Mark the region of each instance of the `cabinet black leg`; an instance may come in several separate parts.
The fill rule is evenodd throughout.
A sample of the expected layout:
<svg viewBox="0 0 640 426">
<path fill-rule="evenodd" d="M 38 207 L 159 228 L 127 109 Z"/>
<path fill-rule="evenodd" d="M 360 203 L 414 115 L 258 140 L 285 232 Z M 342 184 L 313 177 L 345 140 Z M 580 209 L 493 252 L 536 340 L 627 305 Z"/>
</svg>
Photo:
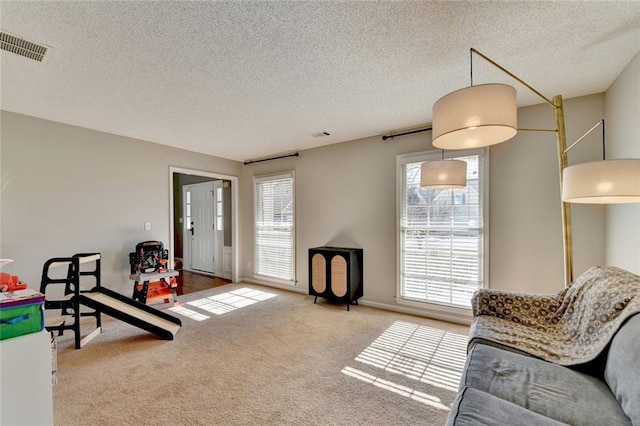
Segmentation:
<svg viewBox="0 0 640 426">
<path fill-rule="evenodd" d="M 315 296 L 314 300 L 314 304 L 316 304 L 317 298 L 317 296 Z"/>
</svg>

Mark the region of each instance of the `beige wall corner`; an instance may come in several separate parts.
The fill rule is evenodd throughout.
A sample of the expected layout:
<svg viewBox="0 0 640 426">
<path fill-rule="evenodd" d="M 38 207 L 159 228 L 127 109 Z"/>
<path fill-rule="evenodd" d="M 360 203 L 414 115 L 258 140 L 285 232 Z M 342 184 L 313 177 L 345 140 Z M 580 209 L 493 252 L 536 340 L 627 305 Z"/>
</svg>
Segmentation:
<svg viewBox="0 0 640 426">
<path fill-rule="evenodd" d="M 607 158 L 640 158 L 640 53 L 639 51 L 606 92 L 606 130 Z M 640 203 L 632 204 L 607 206 L 606 233 L 607 231 L 606 260 L 607 265 L 621 267 L 640 275 Z"/>
</svg>

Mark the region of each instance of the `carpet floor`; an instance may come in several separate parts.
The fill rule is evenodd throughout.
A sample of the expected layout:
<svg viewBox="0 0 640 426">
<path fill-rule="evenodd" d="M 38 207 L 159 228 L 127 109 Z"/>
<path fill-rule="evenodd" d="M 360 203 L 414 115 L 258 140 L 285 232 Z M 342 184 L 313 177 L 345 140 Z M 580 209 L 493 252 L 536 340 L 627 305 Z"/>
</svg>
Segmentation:
<svg viewBox="0 0 640 426">
<path fill-rule="evenodd" d="M 80 350 L 73 349 L 72 332 L 58 339 L 57 369 L 59 383 L 53 387 L 55 425 L 359 425 L 443 425 L 456 392 L 466 355 L 467 327 L 360 306 L 353 306 L 349 313 L 343 305 L 319 301 L 313 304 L 313 297 L 240 282 L 178 297 L 181 305 L 168 312 L 182 319 L 183 325 L 173 341 L 165 341 L 140 329 L 104 316 L 102 333 Z M 85 326 L 83 334 L 92 330 Z"/>
</svg>

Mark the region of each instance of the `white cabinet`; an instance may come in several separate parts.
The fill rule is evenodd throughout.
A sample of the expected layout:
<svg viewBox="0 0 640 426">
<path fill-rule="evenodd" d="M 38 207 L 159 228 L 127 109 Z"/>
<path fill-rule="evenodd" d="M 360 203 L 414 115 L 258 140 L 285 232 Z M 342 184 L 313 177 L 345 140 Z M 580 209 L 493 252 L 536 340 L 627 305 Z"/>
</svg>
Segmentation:
<svg viewBox="0 0 640 426">
<path fill-rule="evenodd" d="M 0 341 L 0 425 L 53 425 L 51 336 L 46 330 Z"/>
</svg>

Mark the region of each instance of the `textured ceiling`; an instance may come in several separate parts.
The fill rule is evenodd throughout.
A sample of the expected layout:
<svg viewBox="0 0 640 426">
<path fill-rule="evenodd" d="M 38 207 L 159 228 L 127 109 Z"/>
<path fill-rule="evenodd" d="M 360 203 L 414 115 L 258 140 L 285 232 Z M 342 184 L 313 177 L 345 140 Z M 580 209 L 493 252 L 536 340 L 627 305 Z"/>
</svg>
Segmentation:
<svg viewBox="0 0 640 426">
<path fill-rule="evenodd" d="M 1 51 L 1 109 L 237 160 L 244 160 L 386 133 L 430 123 L 432 104 L 446 93 L 469 85 L 469 48 L 474 47 L 511 70 L 548 97 L 560 94 L 567 98 L 605 91 L 640 48 L 640 2 L 530 2 L 358 2 L 354 1 L 328 2 L 14 2 L 0 1 L 0 28 L 5 32 L 50 47 L 42 63 Z M 540 99 L 475 56 L 473 69 L 475 84 L 492 81 L 516 85 L 520 105 L 539 103 Z M 316 139 L 310 134 L 325 131 L 332 135 Z"/>
</svg>

